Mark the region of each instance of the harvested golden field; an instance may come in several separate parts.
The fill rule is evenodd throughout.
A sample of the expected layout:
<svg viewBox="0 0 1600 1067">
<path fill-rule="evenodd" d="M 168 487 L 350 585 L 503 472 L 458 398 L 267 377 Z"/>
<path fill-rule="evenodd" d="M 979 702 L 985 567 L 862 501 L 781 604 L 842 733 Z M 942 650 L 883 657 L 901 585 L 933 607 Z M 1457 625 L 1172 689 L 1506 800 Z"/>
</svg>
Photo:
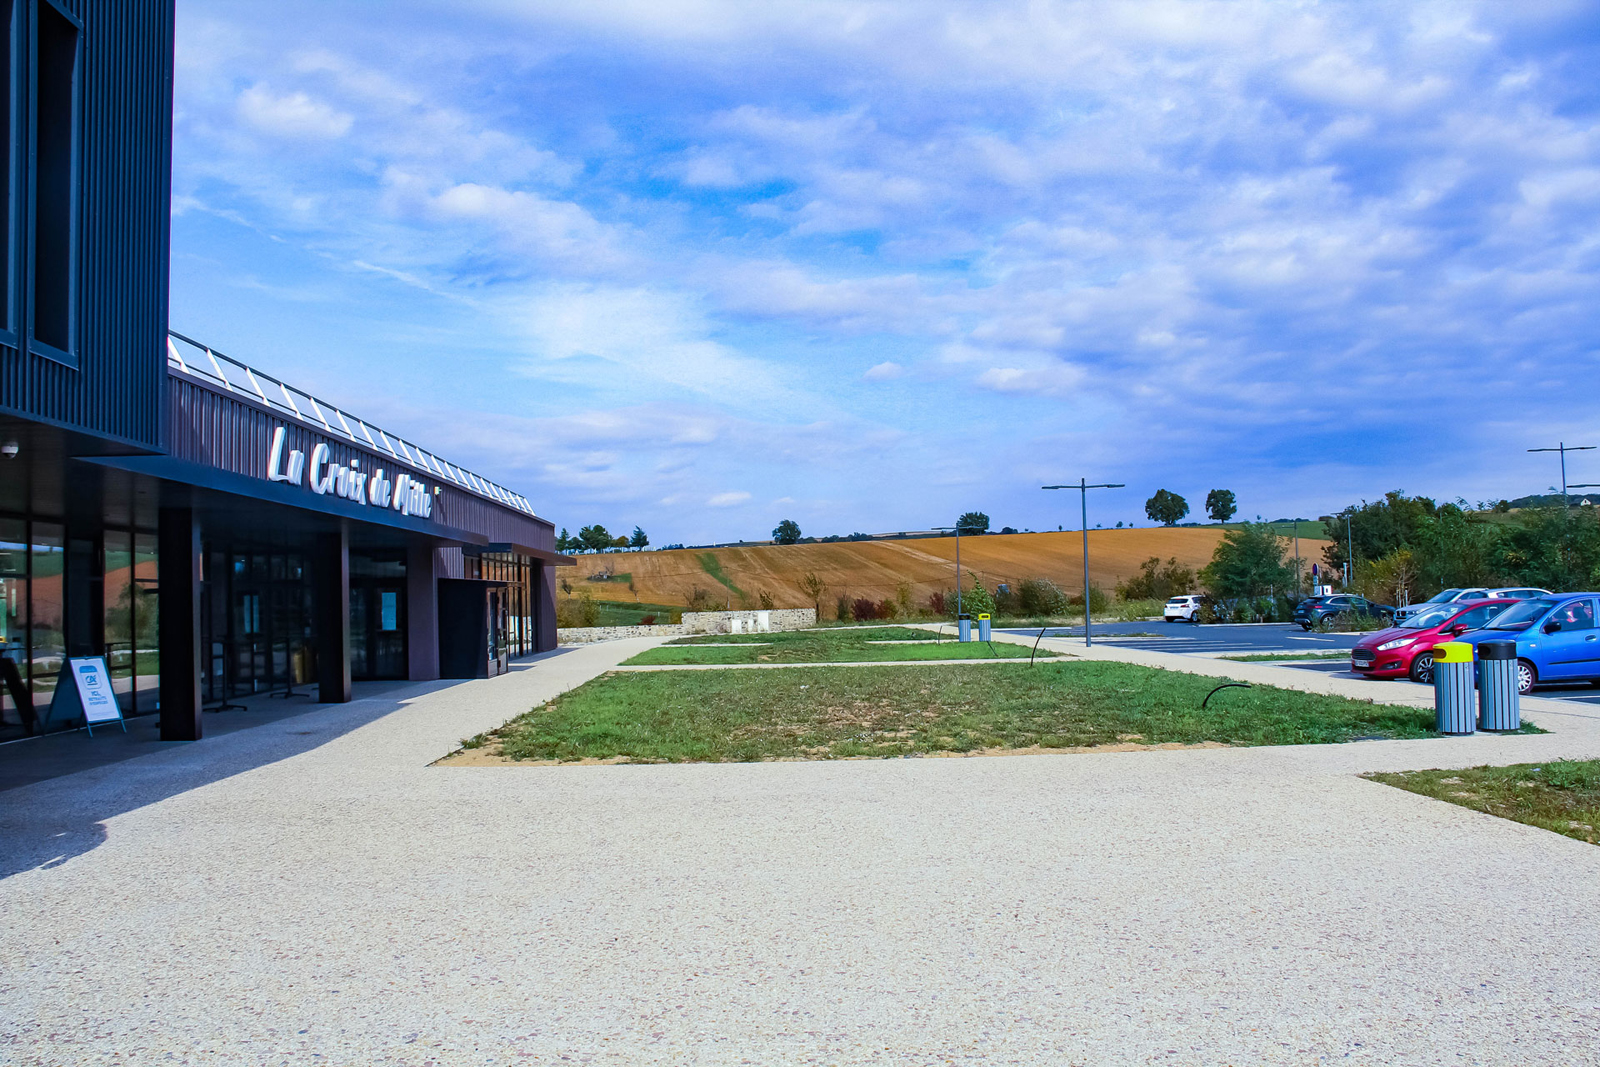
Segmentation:
<svg viewBox="0 0 1600 1067">
<path fill-rule="evenodd" d="M 577 568 L 564 572 L 575 592 L 587 589 L 599 600 L 632 600 L 665 605 L 686 605 L 699 587 L 718 601 L 740 606 L 740 593 L 753 605 L 762 591 L 770 594 L 777 607 L 808 607 L 812 604 L 797 584 L 810 571 L 826 582 L 829 601 L 841 594 L 878 600 L 893 598 L 900 583 L 909 584 L 915 601 L 922 604 L 935 591 L 953 589 L 956 540 L 952 537 L 891 541 L 872 541 L 678 550 L 579 556 Z M 960 564 L 992 590 L 1000 582 L 1015 584 L 1026 578 L 1047 577 L 1070 594 L 1082 593 L 1081 532 L 1045 532 L 962 537 Z M 1196 571 L 1210 561 L 1223 531 L 1217 528 L 1140 528 L 1089 531 L 1091 581 L 1109 592 L 1150 557 L 1173 558 Z M 1320 559 L 1325 542 L 1302 538 L 1300 555 L 1309 560 Z M 588 581 L 589 576 L 608 569 L 618 577 L 612 581 Z"/>
</svg>

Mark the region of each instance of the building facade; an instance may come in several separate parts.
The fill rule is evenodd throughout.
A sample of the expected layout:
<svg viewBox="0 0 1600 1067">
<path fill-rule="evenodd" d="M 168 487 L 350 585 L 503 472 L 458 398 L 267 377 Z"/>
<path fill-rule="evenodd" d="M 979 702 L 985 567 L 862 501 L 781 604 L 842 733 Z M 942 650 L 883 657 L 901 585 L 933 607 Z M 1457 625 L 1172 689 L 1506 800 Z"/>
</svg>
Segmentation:
<svg viewBox="0 0 1600 1067">
<path fill-rule="evenodd" d="M 196 739 L 205 710 L 253 693 L 312 694 L 322 701 L 348 701 L 355 680 L 486 676 L 504 670 L 509 657 L 555 647 L 553 568 L 568 561 L 554 549 L 554 529 L 526 499 L 335 406 L 167 330 L 173 22 L 172 0 L 0 0 L 9 48 L 3 82 L 10 128 L 0 360 L 0 737 L 75 725 L 57 706 L 63 666 L 75 658 L 104 657 L 124 714 L 159 714 L 164 739 Z"/>
</svg>

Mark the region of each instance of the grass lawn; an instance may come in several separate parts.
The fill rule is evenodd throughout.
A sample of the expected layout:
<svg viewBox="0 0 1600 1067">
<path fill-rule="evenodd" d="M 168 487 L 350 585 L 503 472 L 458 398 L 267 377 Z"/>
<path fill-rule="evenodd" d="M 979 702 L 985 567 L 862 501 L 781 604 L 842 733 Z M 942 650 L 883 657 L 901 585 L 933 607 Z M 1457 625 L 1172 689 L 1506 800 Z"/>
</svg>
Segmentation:
<svg viewBox="0 0 1600 1067">
<path fill-rule="evenodd" d="M 468 749 L 497 743 L 504 758 L 560 761 L 621 758 L 634 761 L 745 761 L 895 756 L 1033 747 L 1070 748 L 1122 742 L 1251 745 L 1343 742 L 1358 738 L 1432 738 L 1433 712 L 1262 686 L 1218 691 L 1205 711 L 1200 705 L 1220 679 L 1127 664 L 1059 660 L 1030 667 L 1025 664 L 796 668 L 778 671 L 621 672 L 604 675 L 492 732 L 463 742 Z"/>
<path fill-rule="evenodd" d="M 1217 658 L 1237 662 L 1277 662 L 1348 659 L 1351 655 L 1347 649 L 1338 651 L 1319 651 L 1304 653 L 1277 653 L 1226 655 Z"/>
<path fill-rule="evenodd" d="M 672 665 L 782 663 L 862 662 L 959 659 L 1027 658 L 1032 649 L 1017 644 L 981 642 L 958 643 L 949 637 L 939 640 L 929 631 L 898 627 L 876 627 L 845 630 L 795 631 L 740 635 L 709 635 L 704 637 L 682 638 L 640 654 L 625 662 L 629 665 Z M 1053 657 L 1057 654 L 1040 650 L 1039 659 Z M 914 644 L 882 643 L 908 640 Z"/>
<path fill-rule="evenodd" d="M 1600 760 L 1578 761 L 1559 760 L 1540 764 L 1524 764 L 1496 767 L 1482 766 L 1465 770 L 1433 770 L 1369 774 L 1364 777 L 1406 790 L 1593 843 L 1597 843 L 1596 827 L 1600 825 Z"/>
</svg>

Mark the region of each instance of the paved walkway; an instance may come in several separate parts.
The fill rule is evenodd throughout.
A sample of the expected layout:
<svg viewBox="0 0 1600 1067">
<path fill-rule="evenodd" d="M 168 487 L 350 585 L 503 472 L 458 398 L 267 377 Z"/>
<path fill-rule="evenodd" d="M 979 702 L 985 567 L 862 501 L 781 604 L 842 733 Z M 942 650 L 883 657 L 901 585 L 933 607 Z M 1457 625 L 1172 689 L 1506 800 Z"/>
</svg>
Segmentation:
<svg viewBox="0 0 1600 1067">
<path fill-rule="evenodd" d="M 427 767 L 456 744 L 654 644 L 646 639 L 575 648 L 490 681 L 407 689 L 0 794 L 0 1063 L 385 1064 L 589 1063 L 1584 1064 L 1600 1062 L 1600 959 L 1593 934 L 1600 909 L 1600 848 L 1363 781 L 1353 771 L 1600 753 L 1600 722 L 1578 710 L 1528 706 L 1552 735 L 1125 754 L 690 766 Z M 1183 668 L 1315 689 L 1371 684 L 1392 700 L 1406 689 L 1256 665 L 1173 658 Z M 1161 655 L 1095 648 L 1106 659 Z"/>
</svg>

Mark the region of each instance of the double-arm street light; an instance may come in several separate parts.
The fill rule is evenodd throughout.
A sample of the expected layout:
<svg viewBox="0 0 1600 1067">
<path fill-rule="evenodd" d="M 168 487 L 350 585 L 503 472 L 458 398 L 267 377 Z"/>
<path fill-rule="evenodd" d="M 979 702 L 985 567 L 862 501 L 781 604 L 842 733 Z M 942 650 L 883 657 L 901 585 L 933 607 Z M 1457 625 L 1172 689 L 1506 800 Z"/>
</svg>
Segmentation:
<svg viewBox="0 0 1600 1067">
<path fill-rule="evenodd" d="M 1087 490 L 1093 488 L 1116 488 L 1125 487 L 1125 483 L 1086 483 L 1085 479 L 1080 478 L 1080 484 L 1048 485 L 1040 488 L 1047 490 L 1070 489 L 1075 488 L 1080 490 L 1081 502 L 1084 585 L 1085 629 L 1086 648 L 1092 646 L 1091 618 L 1092 620 L 1088 556 L 1087 521 Z"/>
<path fill-rule="evenodd" d="M 1565 452 L 1571 451 L 1593 450 L 1598 446 L 1567 446 L 1561 441 L 1556 448 L 1541 448 L 1527 449 L 1529 453 L 1542 452 L 1558 452 L 1560 456 L 1563 508 L 1567 508 L 1567 501 L 1568 489 L 1565 460 Z"/>
</svg>

